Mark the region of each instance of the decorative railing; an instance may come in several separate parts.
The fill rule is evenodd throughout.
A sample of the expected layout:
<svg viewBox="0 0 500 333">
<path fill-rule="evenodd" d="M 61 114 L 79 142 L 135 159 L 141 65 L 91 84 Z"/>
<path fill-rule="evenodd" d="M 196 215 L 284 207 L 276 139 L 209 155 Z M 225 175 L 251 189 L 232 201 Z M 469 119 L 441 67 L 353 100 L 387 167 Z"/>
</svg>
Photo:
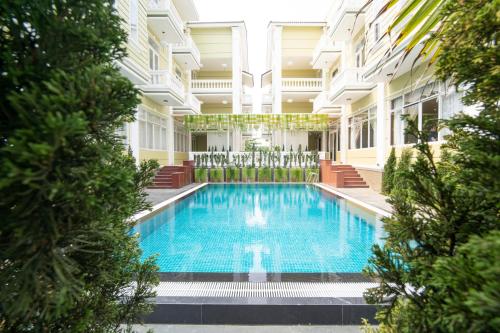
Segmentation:
<svg viewBox="0 0 500 333">
<path fill-rule="evenodd" d="M 189 159 L 195 161 L 195 168 L 225 168 L 229 167 L 244 168 L 309 168 L 315 168 L 319 167 L 319 160 L 326 157 L 327 152 L 307 151 L 281 151 L 273 150 L 269 151 L 261 150 L 257 150 L 249 152 L 235 152 L 227 151 L 219 152 L 215 151 L 203 152 L 189 152 Z"/>
<path fill-rule="evenodd" d="M 184 25 L 182 20 L 171 0 L 149 0 L 148 6 L 148 10 L 153 11 L 169 12 L 172 15 L 169 15 L 177 26 L 178 26 L 181 31 L 184 29 Z"/>
<path fill-rule="evenodd" d="M 193 55 L 198 62 L 200 62 L 201 56 L 200 52 L 197 46 L 191 36 L 187 36 L 183 42 L 175 44 L 173 44 L 173 51 L 174 53 L 178 52 L 182 52 L 185 50 L 189 50 Z"/>
<path fill-rule="evenodd" d="M 192 89 L 195 90 L 212 90 L 217 91 L 224 90 L 228 90 L 232 89 L 232 80 L 204 79 L 194 79 L 196 80 L 192 80 Z"/>
<path fill-rule="evenodd" d="M 183 96 L 184 94 L 184 88 L 183 83 L 179 80 L 167 70 L 155 70 L 150 72 L 150 84 L 157 86 L 165 86 L 175 91 L 178 95 Z"/>
<path fill-rule="evenodd" d="M 282 78 L 282 89 L 289 91 L 320 91 L 322 86 L 322 78 Z"/>
</svg>

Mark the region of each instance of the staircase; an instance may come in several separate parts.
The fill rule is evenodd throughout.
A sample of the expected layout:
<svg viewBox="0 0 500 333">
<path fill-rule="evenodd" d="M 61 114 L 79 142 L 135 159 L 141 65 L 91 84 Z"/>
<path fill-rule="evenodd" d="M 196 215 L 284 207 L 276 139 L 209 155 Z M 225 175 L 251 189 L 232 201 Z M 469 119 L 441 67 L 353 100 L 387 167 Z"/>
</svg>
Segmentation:
<svg viewBox="0 0 500 333">
<path fill-rule="evenodd" d="M 180 188 L 193 182 L 192 171 L 192 166 L 185 163 L 183 166 L 167 166 L 161 167 L 155 176 L 153 183 L 147 188 L 156 189 L 175 189 Z"/>
<path fill-rule="evenodd" d="M 325 160 L 321 162 L 321 182 L 332 185 L 336 187 L 343 188 L 367 188 L 369 187 L 363 179 L 356 170 L 355 168 L 350 165 L 331 165 L 331 161 Z"/>
</svg>

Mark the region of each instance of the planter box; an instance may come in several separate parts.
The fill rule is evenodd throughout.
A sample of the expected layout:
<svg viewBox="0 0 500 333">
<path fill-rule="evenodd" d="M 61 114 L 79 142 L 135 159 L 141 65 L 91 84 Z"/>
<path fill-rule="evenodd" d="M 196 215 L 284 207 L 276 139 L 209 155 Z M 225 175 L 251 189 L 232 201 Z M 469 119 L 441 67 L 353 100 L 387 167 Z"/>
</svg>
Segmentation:
<svg viewBox="0 0 500 333">
<path fill-rule="evenodd" d="M 195 178 L 195 182 L 198 183 L 203 183 L 208 182 L 208 169 L 204 168 L 196 168 L 194 171 Z"/>
<path fill-rule="evenodd" d="M 290 181 L 293 182 L 303 182 L 304 180 L 304 173 L 302 168 L 294 168 L 290 169 Z"/>
<path fill-rule="evenodd" d="M 242 182 L 255 182 L 256 180 L 256 169 L 254 168 L 249 168 L 246 167 L 242 168 Z"/>
<path fill-rule="evenodd" d="M 232 182 L 240 182 L 240 168 L 233 167 L 229 167 L 225 169 L 225 181 L 229 183 Z"/>
<path fill-rule="evenodd" d="M 258 182 L 272 182 L 272 169 L 268 167 L 263 167 L 265 168 L 259 168 L 258 171 Z"/>
<path fill-rule="evenodd" d="M 211 169 L 210 170 L 210 179 L 209 177 L 210 182 L 223 182 L 224 180 L 224 170 L 221 168 L 213 168 Z"/>
<path fill-rule="evenodd" d="M 288 182 L 289 180 L 289 176 L 288 178 L 289 173 L 289 169 L 287 168 L 275 168 L 274 171 L 274 181 L 277 182 Z"/>
</svg>

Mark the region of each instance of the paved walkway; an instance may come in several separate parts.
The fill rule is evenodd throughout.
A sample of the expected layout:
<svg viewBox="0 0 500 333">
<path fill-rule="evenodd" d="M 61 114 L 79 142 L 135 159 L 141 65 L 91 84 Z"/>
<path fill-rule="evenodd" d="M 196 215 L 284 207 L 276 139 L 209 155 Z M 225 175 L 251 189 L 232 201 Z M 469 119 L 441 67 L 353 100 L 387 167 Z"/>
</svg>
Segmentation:
<svg viewBox="0 0 500 333">
<path fill-rule="evenodd" d="M 179 189 L 146 189 L 146 192 L 148 196 L 148 201 L 150 201 L 152 205 L 155 205 L 171 198 L 177 195 L 194 187 L 199 185 L 198 183 L 194 183 L 189 185 L 188 185 Z"/>
<path fill-rule="evenodd" d="M 371 189 L 367 188 L 339 188 L 329 185 L 321 183 L 322 186 L 328 187 L 336 191 L 344 194 L 348 196 L 366 203 L 388 212 L 392 212 L 392 208 L 390 204 L 386 202 L 387 197 Z"/>
<path fill-rule="evenodd" d="M 226 325 L 158 325 L 151 324 L 143 326 L 134 326 L 134 332 L 141 333 L 145 333 L 148 329 L 152 329 L 156 333 L 360 333 L 361 331 L 359 326 L 248 326 Z"/>
</svg>

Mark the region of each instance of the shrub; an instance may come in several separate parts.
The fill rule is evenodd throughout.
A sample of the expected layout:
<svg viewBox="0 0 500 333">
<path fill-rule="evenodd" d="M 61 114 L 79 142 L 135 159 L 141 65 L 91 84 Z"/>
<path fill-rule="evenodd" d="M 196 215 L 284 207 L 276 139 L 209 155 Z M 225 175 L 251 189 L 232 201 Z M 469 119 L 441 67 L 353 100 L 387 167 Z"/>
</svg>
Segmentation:
<svg viewBox="0 0 500 333">
<path fill-rule="evenodd" d="M 396 159 L 395 149 L 393 147 L 384 167 L 383 177 L 382 182 L 382 193 L 388 195 L 392 190 L 394 186 L 394 175 L 396 167 L 397 160 Z"/>
<path fill-rule="evenodd" d="M 221 168 L 211 168 L 210 171 L 210 182 L 223 182 L 224 180 L 224 170 Z"/>
<path fill-rule="evenodd" d="M 229 167 L 227 168 L 226 169 L 226 182 L 239 182 L 240 180 L 240 169 L 235 167 Z"/>
<path fill-rule="evenodd" d="M 256 178 L 256 169 L 254 168 L 249 167 L 245 167 L 243 168 L 242 169 L 242 181 L 245 182 L 255 182 Z"/>
<path fill-rule="evenodd" d="M 303 169 L 301 168 L 293 168 L 291 169 L 290 170 L 290 181 L 293 182 L 302 182 L 304 181 L 303 174 Z"/>
<path fill-rule="evenodd" d="M 203 183 L 208 182 L 208 169 L 204 168 L 196 168 L 195 171 L 195 182 L 198 183 Z"/>
<path fill-rule="evenodd" d="M 148 299 L 155 297 L 153 288 L 157 280 L 154 258 L 142 260 L 137 238 L 130 235 L 132 215 L 149 207 L 143 189 L 150 183 L 158 164 L 153 161 L 141 163 L 139 168 L 116 132 L 124 123 L 135 121 L 138 92 L 113 64 L 124 56 L 127 34 L 110 1 L 88 0 L 84 1 L 0 1 L 0 84 L 2 91 L 0 102 L 0 289 L 0 330 L 7 332 L 112 332 L 127 328 L 120 326 L 136 322 L 139 316 L 153 308 Z"/>
<path fill-rule="evenodd" d="M 263 167 L 265 168 L 259 168 L 258 171 L 258 181 L 261 182 L 271 182 L 272 180 L 272 169 L 268 167 Z"/>
<path fill-rule="evenodd" d="M 288 182 L 288 169 L 279 167 L 274 169 L 274 174 L 275 182 Z"/>
</svg>

